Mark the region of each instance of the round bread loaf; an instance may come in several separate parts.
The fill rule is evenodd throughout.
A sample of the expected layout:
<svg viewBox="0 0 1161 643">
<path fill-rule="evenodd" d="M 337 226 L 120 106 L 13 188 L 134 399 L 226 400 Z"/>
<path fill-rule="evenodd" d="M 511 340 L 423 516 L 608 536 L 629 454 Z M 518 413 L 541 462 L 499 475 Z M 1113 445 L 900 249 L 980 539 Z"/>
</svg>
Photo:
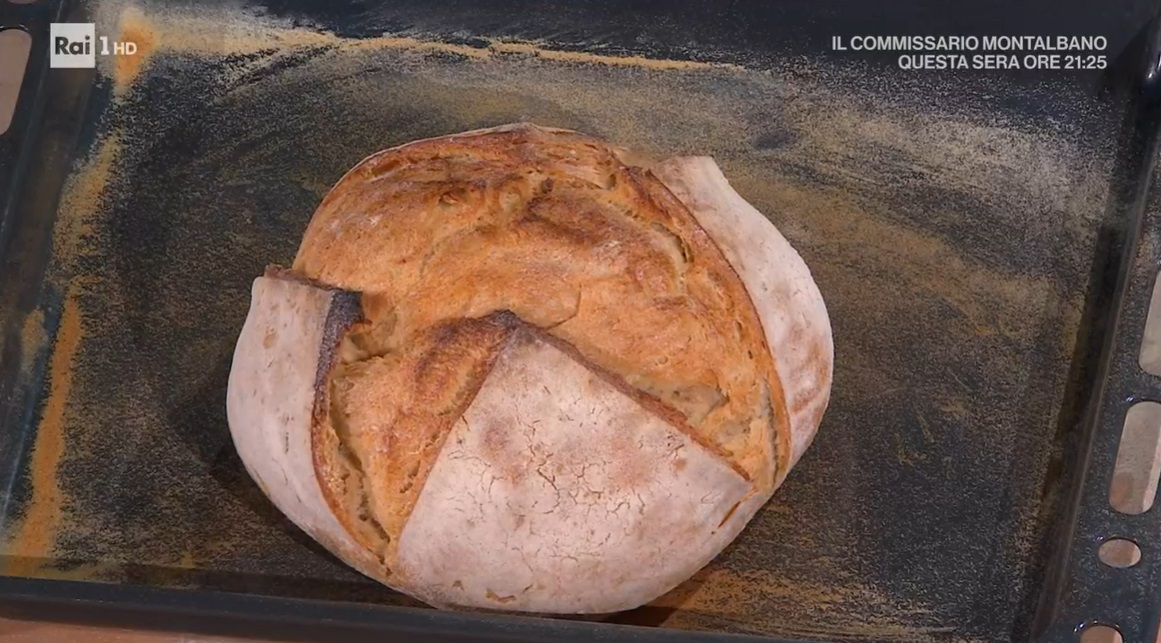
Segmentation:
<svg viewBox="0 0 1161 643">
<path fill-rule="evenodd" d="M 291 269 L 273 267 L 253 283 L 250 309 L 236 346 L 227 395 L 228 420 L 236 447 L 251 476 L 282 513 L 338 557 L 367 576 L 435 606 L 558 614 L 601 614 L 634 608 L 663 594 L 694 574 L 733 540 L 772 494 L 813 439 L 830 395 L 834 346 L 825 306 L 805 264 L 770 222 L 733 191 L 711 158 L 677 158 L 645 168 L 629 153 L 577 132 L 518 124 L 410 143 L 372 155 L 345 175 L 316 209 Z"/>
</svg>

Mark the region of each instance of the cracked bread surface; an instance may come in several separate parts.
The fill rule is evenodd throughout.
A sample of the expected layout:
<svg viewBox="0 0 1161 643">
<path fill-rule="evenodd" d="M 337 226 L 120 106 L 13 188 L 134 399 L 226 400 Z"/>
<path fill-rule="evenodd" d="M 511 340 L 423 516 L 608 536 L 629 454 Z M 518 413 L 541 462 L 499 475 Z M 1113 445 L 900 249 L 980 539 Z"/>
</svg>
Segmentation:
<svg viewBox="0 0 1161 643">
<path fill-rule="evenodd" d="M 481 390 L 450 433 L 399 541 L 398 571 L 413 582 L 423 600 L 436 605 L 480 605 L 534 612 L 604 613 L 617 611 L 642 596 L 660 595 L 707 564 L 716 547 L 706 546 L 725 539 L 732 530 L 723 525 L 732 512 L 755 488 L 735 469 L 598 372 L 581 363 L 546 335 L 523 327 L 512 333 Z"/>
<path fill-rule="evenodd" d="M 380 575 L 382 562 L 344 528 L 325 501 L 315 470 L 312 444 L 320 378 L 327 376 L 328 353 L 358 313 L 350 294 L 310 284 L 275 270 L 255 280 L 252 287 L 250 311 L 241 331 L 229 374 L 226 407 L 233 442 L 249 475 L 280 510 L 311 537 L 359 571 L 372 576 Z"/>
<path fill-rule="evenodd" d="M 651 170 L 632 165 L 630 154 L 575 132 L 519 124 L 412 143 L 371 156 L 347 173 L 327 195 L 311 220 L 291 270 L 270 272 L 254 289 L 275 292 L 271 279 L 343 295 L 319 324 L 333 332 L 297 348 L 314 356 L 313 403 L 306 429 L 315 485 L 302 504 L 325 508 L 361 553 L 317 539 L 359 571 L 434 605 L 555 613 L 595 613 L 633 608 L 667 591 L 698 570 L 733 540 L 809 445 L 829 397 L 833 348 L 824 306 L 804 264 L 768 221 L 733 193 L 710 159 L 674 159 Z M 262 344 L 247 320 L 234 357 L 275 363 L 288 358 Z M 268 455 L 236 435 L 239 451 L 256 480 Z M 273 404 L 230 393 L 233 406 Z M 233 434 L 247 431 L 233 418 L 261 414 L 251 409 L 230 416 Z"/>
<path fill-rule="evenodd" d="M 329 420 L 357 428 L 344 432 L 343 444 L 361 464 L 371 515 L 394 543 L 416 500 L 445 436 L 480 384 L 477 374 L 505 329 L 475 330 L 477 321 L 503 311 L 567 343 L 586 360 L 622 379 L 629 387 L 673 410 L 692 437 L 762 485 L 769 485 L 789 453 L 783 395 L 757 313 L 740 279 L 688 210 L 647 170 L 623 164 L 614 148 L 578 133 L 522 126 L 417 142 L 382 152 L 359 163 L 326 196 L 308 226 L 293 267 L 297 274 L 330 286 L 362 293 L 367 319 L 364 335 L 376 334 L 367 359 L 338 366 L 331 389 L 343 398 Z M 345 468 L 339 459 L 322 457 L 320 462 L 326 487 L 336 499 L 343 496 Z M 350 503 L 339 501 L 336 511 L 350 515 Z"/>
</svg>

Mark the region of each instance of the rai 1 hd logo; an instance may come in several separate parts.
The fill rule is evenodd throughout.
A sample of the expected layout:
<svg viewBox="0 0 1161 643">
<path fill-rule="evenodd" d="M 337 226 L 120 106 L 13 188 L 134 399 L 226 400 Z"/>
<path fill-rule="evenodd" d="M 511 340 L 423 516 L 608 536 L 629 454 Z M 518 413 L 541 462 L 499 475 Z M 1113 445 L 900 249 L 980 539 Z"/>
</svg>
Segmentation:
<svg viewBox="0 0 1161 643">
<path fill-rule="evenodd" d="M 97 37 L 94 23 L 51 23 L 50 28 L 50 68 L 96 68 L 96 56 L 130 56 L 137 54 L 137 45 L 130 41 L 115 41 L 103 36 Z"/>
</svg>

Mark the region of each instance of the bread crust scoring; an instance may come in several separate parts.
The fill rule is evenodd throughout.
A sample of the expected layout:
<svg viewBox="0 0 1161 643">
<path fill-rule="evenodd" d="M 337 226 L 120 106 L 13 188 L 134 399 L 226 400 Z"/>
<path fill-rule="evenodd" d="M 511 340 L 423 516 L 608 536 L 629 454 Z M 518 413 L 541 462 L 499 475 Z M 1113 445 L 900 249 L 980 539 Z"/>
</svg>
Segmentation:
<svg viewBox="0 0 1161 643">
<path fill-rule="evenodd" d="M 622 163 L 617 150 L 595 139 L 572 132 L 520 125 L 411 143 L 369 157 L 346 174 L 326 196 L 308 226 L 292 269 L 299 275 L 330 286 L 361 293 L 366 323 L 352 333 L 365 343 L 358 359 L 336 364 L 316 428 L 316 460 L 327 497 L 340 520 L 369 548 L 381 550 L 391 564 L 399 537 L 448 433 L 479 389 L 502 342 L 517 322 L 538 328 L 571 347 L 582 360 L 620 380 L 640 400 L 662 410 L 691 439 L 720 456 L 760 490 L 769 489 L 789 462 L 790 440 L 784 395 L 757 312 L 741 279 L 687 208 L 649 170 Z M 367 502 L 358 504 L 349 493 L 356 476 Z M 514 316 L 507 322 L 496 321 L 500 312 Z"/>
<path fill-rule="evenodd" d="M 829 400 L 834 350 L 826 307 L 805 263 L 770 221 L 735 193 L 711 158 L 675 158 L 659 164 L 576 132 L 517 124 L 410 143 L 370 156 L 347 173 L 318 206 L 291 269 L 273 268 L 254 282 L 252 305 L 235 350 L 227 402 L 230 426 L 240 457 L 268 497 L 296 524 L 358 571 L 431 604 L 541 613 L 601 613 L 639 607 L 690 577 L 736 538 L 810 445 Z"/>
</svg>

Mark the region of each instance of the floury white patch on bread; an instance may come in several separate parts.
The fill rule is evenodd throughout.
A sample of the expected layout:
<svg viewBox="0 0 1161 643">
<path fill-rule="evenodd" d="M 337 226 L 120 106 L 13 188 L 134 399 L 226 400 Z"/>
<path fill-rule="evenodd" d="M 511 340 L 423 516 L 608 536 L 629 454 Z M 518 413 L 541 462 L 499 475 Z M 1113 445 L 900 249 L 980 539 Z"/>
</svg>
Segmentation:
<svg viewBox="0 0 1161 643">
<path fill-rule="evenodd" d="M 357 305 L 351 294 L 317 286 L 272 272 L 253 281 L 250 309 L 235 350 L 227 389 L 227 417 L 236 449 L 247 470 L 265 494 L 295 524 L 323 546 L 363 573 L 376 576 L 379 562 L 345 532 L 326 503 L 314 472 L 311 443 L 320 372 L 327 371 L 339 336 L 357 314 Z"/>
<path fill-rule="evenodd" d="M 527 328 L 513 332 L 485 383 L 447 440 L 400 541 L 399 570 L 423 589 L 422 599 L 437 605 L 471 605 L 482 596 L 498 604 L 535 612 L 605 613 L 619 611 L 642 596 L 664 594 L 705 565 L 720 550 L 715 535 L 753 488 L 737 471 L 601 376 Z"/>
<path fill-rule="evenodd" d="M 356 570 L 433 605 L 553 614 L 604 614 L 638 607 L 675 587 L 723 551 L 767 501 L 812 441 L 830 396 L 834 346 L 825 306 L 804 262 L 769 221 L 734 192 L 711 158 L 681 158 L 642 168 L 642 157 L 572 131 L 515 124 L 411 143 L 370 156 L 341 178 L 316 211 L 291 269 L 256 280 L 249 315 L 239 338 L 228 392 L 228 417 L 236 446 L 251 475 L 285 515 Z"/>
</svg>

